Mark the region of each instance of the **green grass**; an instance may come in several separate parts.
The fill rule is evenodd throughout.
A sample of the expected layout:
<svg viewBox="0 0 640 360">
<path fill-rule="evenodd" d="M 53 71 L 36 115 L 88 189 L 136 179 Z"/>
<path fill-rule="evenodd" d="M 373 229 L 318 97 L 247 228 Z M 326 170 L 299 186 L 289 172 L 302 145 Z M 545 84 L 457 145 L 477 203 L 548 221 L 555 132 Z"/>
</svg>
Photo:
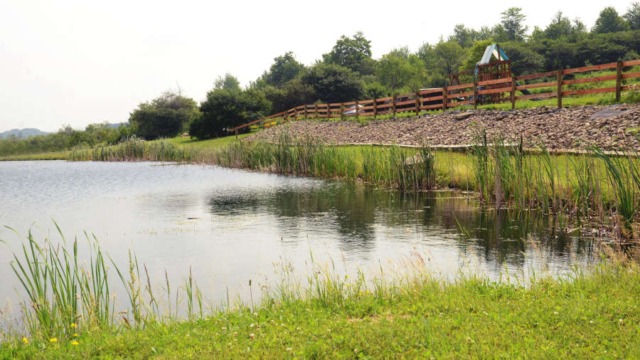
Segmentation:
<svg viewBox="0 0 640 360">
<path fill-rule="evenodd" d="M 640 273 L 635 263 L 619 264 L 600 265 L 587 274 L 577 270 L 571 278 L 563 279 L 537 278 L 528 286 L 506 281 L 492 282 L 480 277 L 460 277 L 453 283 L 446 283 L 419 271 L 390 283 L 374 282 L 370 285 L 361 277 L 334 276 L 321 270 L 320 280 L 309 279 L 311 287 L 292 294 L 285 284 L 285 291 L 275 293 L 255 309 L 240 305 L 230 311 L 219 311 L 191 321 L 152 322 L 143 328 L 130 329 L 125 326 L 95 328 L 79 326 L 76 337 L 51 339 L 27 338 L 28 344 L 19 339 L 9 341 L 0 348 L 0 359 L 75 359 L 96 358 L 107 359 L 298 358 L 530 358 L 540 359 L 561 358 L 636 358 L 640 353 L 640 344 L 637 340 L 640 330 Z"/>
<path fill-rule="evenodd" d="M 9 155 L 0 157 L 0 161 L 22 161 L 45 160 L 67 160 L 69 152 L 67 151 L 60 151 L 58 152 L 53 152 L 33 154 Z"/>
<path fill-rule="evenodd" d="M 188 138 L 179 137 L 167 139 L 172 143 L 178 146 L 185 147 L 203 148 L 212 149 L 219 148 L 230 144 L 236 141 L 235 135 L 205 140 L 200 140 Z M 238 140 L 242 140 L 246 137 L 252 135 L 249 133 L 244 134 L 238 134 Z"/>
</svg>

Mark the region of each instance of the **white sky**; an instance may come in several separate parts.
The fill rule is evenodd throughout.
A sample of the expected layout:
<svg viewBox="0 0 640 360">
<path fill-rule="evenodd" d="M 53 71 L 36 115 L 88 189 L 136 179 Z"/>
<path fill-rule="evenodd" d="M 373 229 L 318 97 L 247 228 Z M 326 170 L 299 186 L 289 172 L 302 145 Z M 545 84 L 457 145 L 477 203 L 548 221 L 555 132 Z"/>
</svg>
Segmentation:
<svg viewBox="0 0 640 360">
<path fill-rule="evenodd" d="M 312 2 L 279 0 L 245 1 L 117 1 L 54 1 L 0 0 L 0 132 L 14 128 L 34 127 L 46 131 L 55 131 L 64 123 L 82 130 L 89 123 L 106 121 L 113 122 L 127 121 L 130 112 L 141 102 L 157 97 L 162 91 L 180 86 L 184 94 L 202 102 L 216 78 L 228 72 L 239 78 L 243 87 L 259 76 L 273 63 L 273 58 L 292 50 L 300 62 L 309 65 L 331 49 L 339 37 L 361 31 L 371 40 L 374 59 L 394 48 L 406 45 L 414 52 L 423 42 L 436 43 L 441 35 L 450 36 L 455 24 L 461 23 L 470 28 L 499 23 L 501 11 L 509 7 L 522 7 L 531 31 L 536 25 L 544 28 L 559 9 L 570 18 L 580 17 L 590 29 L 604 6 L 614 6 L 620 14 L 624 14 L 633 0 L 600 2 L 590 1 L 438 1 L 318 1 Z"/>
</svg>

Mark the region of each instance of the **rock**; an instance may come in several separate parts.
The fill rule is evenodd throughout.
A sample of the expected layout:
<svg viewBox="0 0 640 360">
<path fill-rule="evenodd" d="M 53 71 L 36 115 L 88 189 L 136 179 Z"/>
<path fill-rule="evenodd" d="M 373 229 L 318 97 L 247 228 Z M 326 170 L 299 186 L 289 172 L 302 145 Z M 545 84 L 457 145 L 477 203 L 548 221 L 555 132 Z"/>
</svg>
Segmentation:
<svg viewBox="0 0 640 360">
<path fill-rule="evenodd" d="M 464 113 L 460 113 L 456 115 L 455 119 L 459 121 L 462 120 L 466 119 L 472 116 L 473 114 L 474 113 L 466 112 Z"/>
<path fill-rule="evenodd" d="M 414 165 L 424 163 L 425 159 L 422 157 L 420 153 L 406 159 L 405 161 L 405 165 Z"/>
<path fill-rule="evenodd" d="M 293 121 L 286 127 L 278 126 L 250 135 L 245 141 L 260 139 L 277 142 L 282 131 L 287 129 L 294 138 L 302 138 L 311 135 L 322 141 L 333 144 L 374 143 L 409 145 L 419 145 L 426 138 L 429 145 L 473 145 L 474 134 L 479 130 L 486 130 L 488 138 L 501 134 L 508 142 L 518 142 L 521 133 L 526 144 L 543 142 L 548 148 L 563 149 L 583 148 L 587 144 L 594 144 L 603 147 L 628 147 L 640 149 L 640 142 L 630 135 L 620 136 L 629 128 L 640 128 L 640 104 L 629 104 L 624 106 L 612 107 L 621 113 L 611 118 L 590 120 L 591 116 L 610 107 L 604 106 L 571 106 L 558 111 L 552 107 L 519 109 L 512 111 L 483 110 L 475 112 L 469 111 L 437 113 L 432 113 L 425 116 L 394 120 L 371 120 L 366 125 L 350 121 L 338 122 L 308 121 Z M 455 121 L 467 119 L 472 115 L 474 121 Z M 617 136 L 616 141 L 611 141 L 613 136 Z"/>
</svg>

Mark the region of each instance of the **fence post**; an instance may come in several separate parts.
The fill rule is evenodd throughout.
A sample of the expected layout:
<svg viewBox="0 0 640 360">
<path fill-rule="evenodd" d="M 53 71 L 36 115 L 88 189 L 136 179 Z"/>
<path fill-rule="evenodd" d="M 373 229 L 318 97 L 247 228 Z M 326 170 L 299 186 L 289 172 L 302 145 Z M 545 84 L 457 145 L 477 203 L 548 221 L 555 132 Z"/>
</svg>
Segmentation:
<svg viewBox="0 0 640 360">
<path fill-rule="evenodd" d="M 377 117 L 377 99 L 374 98 L 373 101 L 373 111 L 374 121 Z"/>
<path fill-rule="evenodd" d="M 478 101 L 478 82 L 474 75 L 473 89 L 474 105 L 474 109 L 477 109 Z"/>
<path fill-rule="evenodd" d="M 355 115 L 356 119 L 359 119 L 359 101 L 356 100 L 355 103 Z"/>
<path fill-rule="evenodd" d="M 415 94 L 415 104 L 416 110 L 415 108 L 416 113 L 416 117 L 418 117 L 420 113 L 420 100 L 419 95 L 420 97 L 419 91 L 416 91 Z"/>
<path fill-rule="evenodd" d="M 623 62 L 618 60 L 617 64 L 616 85 L 616 102 L 619 103 L 621 99 L 621 95 L 622 79 Z"/>
<path fill-rule="evenodd" d="M 396 95 L 394 94 L 392 98 L 392 112 L 395 119 L 396 113 Z"/>
<path fill-rule="evenodd" d="M 342 121 L 344 121 L 345 116 L 344 111 L 344 103 L 340 103 L 341 120 Z"/>
<path fill-rule="evenodd" d="M 511 93 L 511 97 L 512 109 L 515 109 L 516 107 L 516 82 L 515 77 L 512 73 Z"/>
<path fill-rule="evenodd" d="M 558 108 L 561 109 L 562 107 L 562 88 L 563 74 L 563 70 L 558 70 L 557 79 L 557 94 Z"/>
<path fill-rule="evenodd" d="M 448 91 L 447 87 L 443 87 L 442 90 L 443 88 L 442 102 L 443 100 L 443 111 L 446 111 L 447 109 L 447 99 Z"/>
<path fill-rule="evenodd" d="M 237 141 L 238 138 L 238 129 L 235 129 L 235 137 Z"/>
</svg>

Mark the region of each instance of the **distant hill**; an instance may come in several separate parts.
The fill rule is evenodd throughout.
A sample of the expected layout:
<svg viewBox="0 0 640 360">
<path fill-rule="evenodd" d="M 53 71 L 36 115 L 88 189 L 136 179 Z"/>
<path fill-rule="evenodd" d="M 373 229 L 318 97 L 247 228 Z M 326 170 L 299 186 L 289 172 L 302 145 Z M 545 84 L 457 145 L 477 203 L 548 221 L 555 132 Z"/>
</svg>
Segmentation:
<svg viewBox="0 0 640 360">
<path fill-rule="evenodd" d="M 116 128 L 116 129 L 120 127 L 121 126 L 129 126 L 129 123 L 127 122 L 122 122 L 120 123 L 108 124 L 107 127 L 112 128 Z"/>
<path fill-rule="evenodd" d="M 3 132 L 0 133 L 0 139 L 5 139 L 11 135 L 14 135 L 19 138 L 27 138 L 32 136 L 49 134 L 48 132 L 44 132 L 34 128 L 26 128 L 24 129 L 14 129 Z"/>
</svg>

